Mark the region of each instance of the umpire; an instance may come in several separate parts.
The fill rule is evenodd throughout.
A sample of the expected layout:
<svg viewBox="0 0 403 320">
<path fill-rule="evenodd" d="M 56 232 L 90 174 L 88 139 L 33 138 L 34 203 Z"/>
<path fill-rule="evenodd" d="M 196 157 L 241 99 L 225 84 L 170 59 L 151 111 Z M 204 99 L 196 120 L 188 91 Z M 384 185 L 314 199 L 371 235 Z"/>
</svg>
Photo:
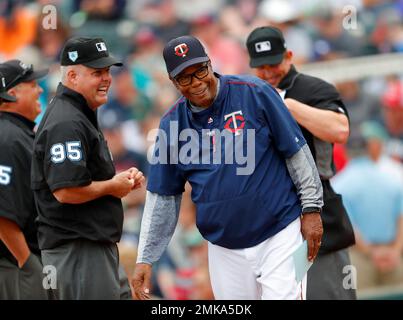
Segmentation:
<svg viewBox="0 0 403 320">
<path fill-rule="evenodd" d="M 43 287 L 42 282 L 44 276 L 40 259 L 40 251 L 38 246 L 37 231 L 34 221 L 37 216 L 33 195 L 30 186 L 30 178 L 29 174 L 33 149 L 35 118 L 40 112 L 39 96 L 43 91 L 36 80 L 46 75 L 48 71 L 44 70 L 34 71 L 32 65 L 29 66 L 18 60 L 10 60 L 0 65 L 0 204 L 0 300 L 7 299 L 47 299 L 47 294 Z"/>
<path fill-rule="evenodd" d="M 144 177 L 135 167 L 116 174 L 108 146 L 98 125 L 96 109 L 107 102 L 107 95 L 111 82 L 110 67 L 123 65 L 110 56 L 105 42 L 100 38 L 72 38 L 67 41 L 61 53 L 62 79 L 38 129 L 34 145 L 34 154 L 32 164 L 32 186 L 39 215 L 38 220 L 39 244 L 44 265 L 53 265 L 57 272 L 57 285 L 56 296 L 60 299 L 120 299 L 119 266 L 119 256 L 116 244 L 120 239 L 122 231 L 123 213 L 121 198 L 142 184 Z"/>
<path fill-rule="evenodd" d="M 328 180 L 336 173 L 333 161 L 333 143 L 346 143 L 349 133 L 349 123 L 347 111 L 336 89 L 328 83 L 320 79 L 299 73 L 292 63 L 292 51 L 287 50 L 285 41 L 281 31 L 273 27 L 258 27 L 247 38 L 247 46 L 250 58 L 250 66 L 256 69 L 256 74 L 276 88 L 283 95 L 285 104 L 298 123 L 314 157 L 321 179 L 323 190 L 324 205 L 322 215 L 324 232 L 319 253 L 313 265 L 308 272 L 307 287 L 307 299 L 356 299 L 356 294 L 354 289 L 343 288 L 343 270 L 344 266 L 351 264 L 347 248 L 355 243 L 353 230 L 340 196 L 334 192 Z M 302 232 L 304 223 L 302 219 Z"/>
</svg>

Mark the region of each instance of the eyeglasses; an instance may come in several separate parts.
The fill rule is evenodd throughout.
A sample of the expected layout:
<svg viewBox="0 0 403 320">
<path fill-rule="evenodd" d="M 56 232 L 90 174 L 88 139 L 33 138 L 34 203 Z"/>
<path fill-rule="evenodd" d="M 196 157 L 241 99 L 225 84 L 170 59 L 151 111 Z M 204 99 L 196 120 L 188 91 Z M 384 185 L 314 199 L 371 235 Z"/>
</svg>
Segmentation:
<svg viewBox="0 0 403 320">
<path fill-rule="evenodd" d="M 190 74 L 181 75 L 175 78 L 175 80 L 179 85 L 183 86 L 187 86 L 191 84 L 193 76 L 199 80 L 201 80 L 204 78 L 209 74 L 208 65 L 209 64 L 206 64 L 194 72 Z"/>
<path fill-rule="evenodd" d="M 10 88 L 19 80 L 23 78 L 28 74 L 33 72 L 33 65 L 31 64 L 22 69 L 24 70 L 15 77 L 7 86 L 9 88 Z"/>
</svg>

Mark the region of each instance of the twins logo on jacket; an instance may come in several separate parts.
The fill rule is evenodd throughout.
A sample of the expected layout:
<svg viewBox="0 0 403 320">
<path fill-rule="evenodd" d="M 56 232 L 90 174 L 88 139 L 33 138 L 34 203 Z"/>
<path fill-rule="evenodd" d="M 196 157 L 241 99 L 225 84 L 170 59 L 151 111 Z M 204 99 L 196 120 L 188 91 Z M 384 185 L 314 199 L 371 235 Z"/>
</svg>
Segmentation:
<svg viewBox="0 0 403 320">
<path fill-rule="evenodd" d="M 240 131 L 244 128 L 245 124 L 245 120 L 243 116 L 242 117 L 242 112 L 241 110 L 230 113 L 224 116 L 224 120 L 227 120 L 224 127 L 227 130 L 233 133 L 235 133 L 235 135 L 240 135 Z M 238 125 L 238 121 L 240 121 L 241 125 Z M 228 120 L 226 119 L 231 118 Z M 232 123 L 232 128 L 231 126 Z"/>
<path fill-rule="evenodd" d="M 232 249 L 251 247 L 275 234 L 299 216 L 301 212 L 300 202 L 291 179 L 286 168 L 285 159 L 291 157 L 306 143 L 298 126 L 276 91 L 264 81 L 252 76 L 219 76 L 220 90 L 212 106 L 199 112 L 192 112 L 186 99 L 182 97 L 161 120 L 149 173 L 148 191 L 162 195 L 177 195 L 183 193 L 185 181 L 189 181 L 192 187 L 192 198 L 197 208 L 197 226 L 204 237 L 211 242 Z"/>
</svg>

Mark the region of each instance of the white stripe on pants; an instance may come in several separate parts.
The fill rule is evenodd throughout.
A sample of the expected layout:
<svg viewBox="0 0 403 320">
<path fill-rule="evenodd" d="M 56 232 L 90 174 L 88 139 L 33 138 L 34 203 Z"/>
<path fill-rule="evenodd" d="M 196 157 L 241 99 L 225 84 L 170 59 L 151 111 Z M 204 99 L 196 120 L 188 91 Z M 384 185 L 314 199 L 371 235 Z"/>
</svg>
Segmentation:
<svg viewBox="0 0 403 320">
<path fill-rule="evenodd" d="M 305 299 L 306 287 L 306 274 L 301 283 L 297 283 L 295 279 L 295 269 L 292 254 L 302 243 L 303 239 L 300 229 L 300 219 L 299 217 L 284 229 L 275 235 L 253 247 L 244 249 L 229 249 L 208 243 L 209 269 L 211 282 L 215 298 L 219 300 L 246 300 L 250 299 L 259 300 L 273 300 L 277 299 L 284 300 L 294 300 Z"/>
</svg>

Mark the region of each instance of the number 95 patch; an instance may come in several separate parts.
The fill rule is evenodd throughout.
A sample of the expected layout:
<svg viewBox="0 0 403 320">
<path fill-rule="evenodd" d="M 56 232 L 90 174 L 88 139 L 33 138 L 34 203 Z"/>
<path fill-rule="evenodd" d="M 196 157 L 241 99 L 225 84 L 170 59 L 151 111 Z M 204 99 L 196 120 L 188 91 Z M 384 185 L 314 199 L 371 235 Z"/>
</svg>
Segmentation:
<svg viewBox="0 0 403 320">
<path fill-rule="evenodd" d="M 50 149 L 51 161 L 56 164 L 64 163 L 63 162 L 67 159 L 73 162 L 81 161 L 82 157 L 81 142 L 79 141 L 69 141 L 64 144 L 62 143 L 57 143 L 53 145 Z"/>
</svg>

